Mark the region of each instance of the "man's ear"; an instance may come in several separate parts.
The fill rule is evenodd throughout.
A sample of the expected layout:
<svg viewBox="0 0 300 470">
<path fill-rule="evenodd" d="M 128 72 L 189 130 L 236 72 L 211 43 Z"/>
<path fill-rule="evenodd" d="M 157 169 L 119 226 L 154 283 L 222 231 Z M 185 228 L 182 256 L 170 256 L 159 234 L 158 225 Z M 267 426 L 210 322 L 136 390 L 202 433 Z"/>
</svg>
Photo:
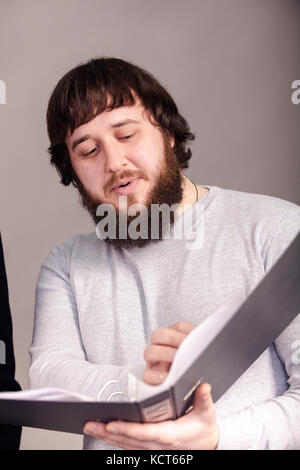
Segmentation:
<svg viewBox="0 0 300 470">
<path fill-rule="evenodd" d="M 173 136 L 172 135 L 169 139 L 170 146 L 173 148 L 174 148 L 175 142 L 175 140 Z"/>
</svg>

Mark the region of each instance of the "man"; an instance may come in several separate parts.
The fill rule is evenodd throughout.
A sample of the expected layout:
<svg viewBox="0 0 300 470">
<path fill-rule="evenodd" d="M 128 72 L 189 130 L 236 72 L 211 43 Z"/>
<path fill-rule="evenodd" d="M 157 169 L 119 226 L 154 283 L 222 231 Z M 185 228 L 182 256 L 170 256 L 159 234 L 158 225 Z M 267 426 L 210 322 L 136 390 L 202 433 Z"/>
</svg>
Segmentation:
<svg viewBox="0 0 300 470">
<path fill-rule="evenodd" d="M 47 117 L 51 161 L 58 171 L 64 185 L 72 184 L 78 189 L 83 206 L 88 210 L 97 226 L 95 232 L 77 236 L 53 249 L 43 264 L 37 284 L 34 337 L 31 347 L 32 363 L 30 373 L 32 387 L 63 387 L 103 400 L 122 399 L 127 395 L 127 374 L 145 365 L 143 379 L 150 384 L 160 384 L 166 376 L 178 347 L 187 334 L 224 302 L 242 291 L 246 297 L 279 257 L 300 230 L 300 209 L 295 204 L 275 198 L 195 184 L 182 174 L 192 156 L 187 143 L 194 138 L 170 95 L 151 74 L 134 65 L 119 59 L 100 57 L 68 72 L 58 83 L 49 102 Z M 291 358 L 294 343 L 299 337 L 299 315 L 266 351 L 216 403 L 212 401 L 209 384 L 202 384 L 196 392 L 193 409 L 178 420 L 152 424 L 122 423 L 87 423 L 85 427 L 84 449 L 272 449 L 300 448 L 300 368 Z M 174 208 L 167 224 L 163 213 L 157 218 L 152 209 L 165 205 Z M 182 237 L 174 235 L 182 225 L 188 230 Z"/>
<path fill-rule="evenodd" d="M 14 378 L 15 370 L 15 364 L 12 335 L 12 326 L 10 309 L 9 305 L 8 290 L 5 266 L 1 235 L 0 233 L 0 392 L 7 391 L 17 391 L 21 388 Z M 13 426 L 4 424 L 0 424 L 0 450 L 18 450 L 20 445 L 21 429 L 20 427 Z"/>
</svg>

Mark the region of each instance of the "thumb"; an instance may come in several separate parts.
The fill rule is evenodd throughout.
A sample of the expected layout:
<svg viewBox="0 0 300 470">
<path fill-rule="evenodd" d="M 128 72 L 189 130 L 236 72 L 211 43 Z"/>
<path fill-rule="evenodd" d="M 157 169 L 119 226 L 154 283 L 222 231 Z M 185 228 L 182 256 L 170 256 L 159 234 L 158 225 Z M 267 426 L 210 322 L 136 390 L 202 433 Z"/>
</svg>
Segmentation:
<svg viewBox="0 0 300 470">
<path fill-rule="evenodd" d="M 212 406 L 214 405 L 211 394 L 211 386 L 207 383 L 202 383 L 197 389 L 195 393 L 193 407 L 195 412 L 202 413 L 207 410 Z"/>
</svg>

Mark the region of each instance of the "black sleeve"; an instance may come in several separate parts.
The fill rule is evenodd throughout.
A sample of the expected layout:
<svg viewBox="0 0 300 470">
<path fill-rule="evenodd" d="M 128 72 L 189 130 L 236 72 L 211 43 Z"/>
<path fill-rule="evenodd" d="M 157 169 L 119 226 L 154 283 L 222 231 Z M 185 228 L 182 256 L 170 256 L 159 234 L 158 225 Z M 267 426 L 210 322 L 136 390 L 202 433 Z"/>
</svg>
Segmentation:
<svg viewBox="0 0 300 470">
<path fill-rule="evenodd" d="M 12 331 L 12 323 L 9 303 L 7 279 L 6 274 L 1 236 L 0 232 L 0 342 L 0 391 L 17 391 L 21 389 L 19 385 L 14 378 L 15 372 L 15 362 L 13 346 Z M 0 450 L 18 450 L 20 445 L 21 429 L 20 427 L 2 424 L 0 424 Z"/>
</svg>

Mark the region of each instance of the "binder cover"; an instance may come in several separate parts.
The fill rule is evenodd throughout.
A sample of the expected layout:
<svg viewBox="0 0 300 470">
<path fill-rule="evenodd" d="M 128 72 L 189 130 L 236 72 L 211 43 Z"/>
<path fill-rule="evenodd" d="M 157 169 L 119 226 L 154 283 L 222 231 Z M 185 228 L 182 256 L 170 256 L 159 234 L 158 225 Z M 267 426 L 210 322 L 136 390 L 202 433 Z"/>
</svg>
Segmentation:
<svg viewBox="0 0 300 470">
<path fill-rule="evenodd" d="M 89 421 L 97 421 L 106 422 L 117 419 L 138 422 L 154 422 L 169 419 L 174 419 L 184 414 L 193 402 L 194 391 L 202 380 L 212 385 L 212 396 L 214 401 L 218 400 L 292 321 L 300 311 L 300 232 L 277 262 L 237 310 L 233 311 L 227 323 L 202 352 L 192 363 L 188 369 L 169 389 L 142 400 L 131 402 L 97 402 L 93 401 L 77 402 L 21 400 L 0 398 L 0 423 L 19 425 L 81 434 L 85 423 Z"/>
</svg>

